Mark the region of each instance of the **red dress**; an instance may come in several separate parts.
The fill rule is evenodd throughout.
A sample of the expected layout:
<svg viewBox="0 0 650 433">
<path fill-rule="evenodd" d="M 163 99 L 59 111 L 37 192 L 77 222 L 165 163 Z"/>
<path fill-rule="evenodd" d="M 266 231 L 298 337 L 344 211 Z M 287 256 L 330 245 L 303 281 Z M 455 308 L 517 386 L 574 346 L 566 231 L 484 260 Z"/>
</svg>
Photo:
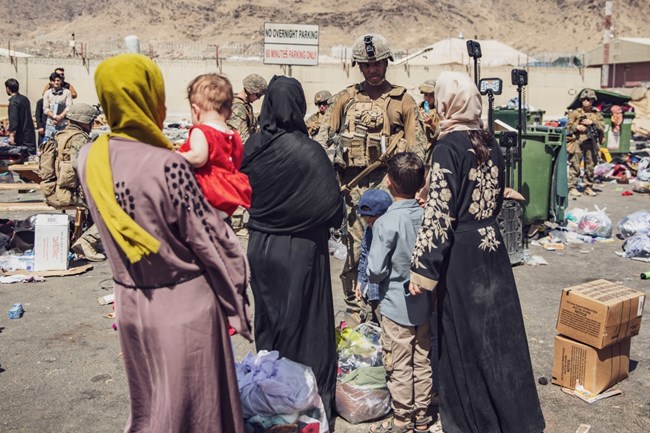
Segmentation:
<svg viewBox="0 0 650 433">
<path fill-rule="evenodd" d="M 189 138 L 195 128 L 200 129 L 207 138 L 209 153 L 207 162 L 201 167 L 195 168 L 195 176 L 208 202 L 214 207 L 230 215 L 240 206 L 250 208 L 252 190 L 247 176 L 239 171 L 243 156 L 243 146 L 239 134 L 235 131 L 223 132 L 209 125 L 200 124 L 192 127 L 187 140 L 180 148 L 179 152 L 183 153 L 191 150 Z"/>
</svg>

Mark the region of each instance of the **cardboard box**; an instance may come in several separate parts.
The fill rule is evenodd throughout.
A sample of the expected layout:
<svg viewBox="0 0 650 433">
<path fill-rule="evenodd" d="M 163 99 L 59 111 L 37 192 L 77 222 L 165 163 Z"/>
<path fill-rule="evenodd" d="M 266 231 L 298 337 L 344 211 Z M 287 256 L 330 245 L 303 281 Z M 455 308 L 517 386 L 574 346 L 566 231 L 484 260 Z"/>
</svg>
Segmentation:
<svg viewBox="0 0 650 433">
<path fill-rule="evenodd" d="M 575 389 L 577 384 L 581 385 L 587 390 L 593 393 L 598 394 L 628 377 L 629 367 L 630 338 L 602 349 L 598 349 L 562 336 L 556 336 L 552 377 L 552 383 L 568 388 Z"/>
<path fill-rule="evenodd" d="M 600 349 L 616 343 L 633 336 L 639 333 L 645 298 L 645 293 L 614 283 L 604 280 L 596 280 L 589 283 L 563 289 L 556 327 L 558 333 L 596 348 Z"/>
<path fill-rule="evenodd" d="M 69 236 L 70 224 L 68 214 L 63 213 L 61 214 L 41 214 L 37 215 L 35 220 L 34 267 L 34 271 L 66 270 L 68 267 L 68 254 L 70 247 L 70 234 Z"/>
</svg>

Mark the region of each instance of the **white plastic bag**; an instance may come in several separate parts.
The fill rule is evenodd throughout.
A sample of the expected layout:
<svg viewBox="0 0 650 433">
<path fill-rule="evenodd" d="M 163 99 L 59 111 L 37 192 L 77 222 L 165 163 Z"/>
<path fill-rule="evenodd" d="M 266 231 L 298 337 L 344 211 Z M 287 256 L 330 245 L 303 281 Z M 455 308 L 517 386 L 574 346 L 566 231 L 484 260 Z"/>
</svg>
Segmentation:
<svg viewBox="0 0 650 433">
<path fill-rule="evenodd" d="M 328 244 L 329 254 L 340 260 L 345 260 L 347 256 L 347 249 L 346 245 L 342 241 L 342 237 L 339 230 L 334 229 L 330 229 L 330 238 Z"/>
<path fill-rule="evenodd" d="M 589 212 L 582 216 L 578 225 L 578 232 L 582 234 L 589 235 L 595 237 L 602 237 L 607 238 L 611 237 L 612 231 L 612 222 L 605 212 L 606 208 L 601 209 L 595 206 L 595 211 Z"/>
<path fill-rule="evenodd" d="M 640 210 L 624 217 L 619 223 L 618 228 L 620 233 L 624 238 L 628 238 L 636 234 L 646 234 L 650 233 L 650 212 L 644 210 Z"/>
<path fill-rule="evenodd" d="M 628 238 L 623 244 L 624 256 L 628 258 L 635 257 L 650 257 L 650 237 L 646 234 L 637 234 Z"/>
</svg>

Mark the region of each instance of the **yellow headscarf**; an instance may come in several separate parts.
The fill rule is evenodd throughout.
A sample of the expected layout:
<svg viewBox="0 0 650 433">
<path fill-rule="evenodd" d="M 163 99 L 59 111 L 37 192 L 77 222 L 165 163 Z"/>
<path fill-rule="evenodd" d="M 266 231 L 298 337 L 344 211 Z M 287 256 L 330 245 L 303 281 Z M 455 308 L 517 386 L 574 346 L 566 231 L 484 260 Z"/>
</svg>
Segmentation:
<svg viewBox="0 0 650 433">
<path fill-rule="evenodd" d="M 171 144 L 161 131 L 166 113 L 164 83 L 162 73 L 156 64 L 146 56 L 135 54 L 123 54 L 105 60 L 97 67 L 94 78 L 97 94 L 111 130 L 110 134 L 99 137 L 90 149 L 86 166 L 87 171 L 86 180 L 90 194 L 114 240 L 124 252 L 131 263 L 136 263 L 145 255 L 158 252 L 160 242 L 135 222 L 117 203 L 113 187 L 113 178 L 110 165 L 109 137 L 122 137 L 164 148 L 172 149 Z"/>
</svg>

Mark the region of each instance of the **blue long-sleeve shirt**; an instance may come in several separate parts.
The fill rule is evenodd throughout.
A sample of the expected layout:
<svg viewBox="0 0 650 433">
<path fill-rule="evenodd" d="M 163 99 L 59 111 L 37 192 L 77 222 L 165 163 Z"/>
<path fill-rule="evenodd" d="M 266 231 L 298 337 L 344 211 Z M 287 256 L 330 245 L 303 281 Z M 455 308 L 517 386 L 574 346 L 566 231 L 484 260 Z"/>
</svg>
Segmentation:
<svg viewBox="0 0 650 433">
<path fill-rule="evenodd" d="M 422 221 L 424 212 L 415 199 L 397 201 L 390 206 L 385 214 L 374 223 L 372 243 L 368 255 L 367 272 L 370 283 L 379 283 L 380 309 L 381 314 L 399 324 L 406 326 L 418 326 L 428 321 L 432 312 L 430 296 L 428 292 L 416 296 L 406 295 L 410 278 L 411 258 Z"/>
<path fill-rule="evenodd" d="M 368 258 L 368 254 L 372 241 L 373 234 L 371 226 L 366 226 L 362 237 L 360 257 L 358 265 L 358 276 L 357 281 L 361 286 L 361 292 L 368 301 L 375 301 L 379 300 L 379 285 L 375 283 L 370 283 L 368 280 L 367 268 Z"/>
</svg>

